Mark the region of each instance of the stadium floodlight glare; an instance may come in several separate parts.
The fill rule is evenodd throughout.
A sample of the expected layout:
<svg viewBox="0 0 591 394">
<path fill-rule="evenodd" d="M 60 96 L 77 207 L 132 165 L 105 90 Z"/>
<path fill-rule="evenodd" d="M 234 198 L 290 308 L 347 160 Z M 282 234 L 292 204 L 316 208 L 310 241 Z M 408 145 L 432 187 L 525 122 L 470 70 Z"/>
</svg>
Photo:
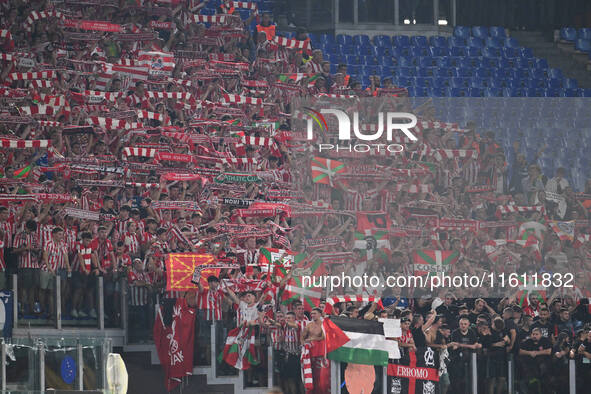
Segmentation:
<svg viewBox="0 0 591 394">
<path fill-rule="evenodd" d="M 449 22 L 445 19 L 439 19 L 438 21 L 438 25 L 447 25 L 448 23 Z"/>
</svg>

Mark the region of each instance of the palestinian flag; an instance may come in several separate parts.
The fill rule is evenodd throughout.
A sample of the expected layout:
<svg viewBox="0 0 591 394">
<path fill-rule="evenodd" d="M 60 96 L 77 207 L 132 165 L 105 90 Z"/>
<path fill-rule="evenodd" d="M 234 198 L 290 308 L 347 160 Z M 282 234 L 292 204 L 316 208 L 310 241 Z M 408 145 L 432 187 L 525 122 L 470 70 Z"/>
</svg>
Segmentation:
<svg viewBox="0 0 591 394">
<path fill-rule="evenodd" d="M 295 301 L 302 301 L 305 310 L 311 311 L 312 308 L 319 306 L 322 295 L 323 288 L 319 287 L 314 287 L 309 283 L 303 283 L 304 277 L 320 277 L 326 273 L 324 265 L 321 259 L 317 258 L 309 258 L 304 254 L 297 254 L 292 268 L 293 272 L 291 278 L 287 283 L 281 297 L 282 304 L 287 305 Z"/>
<path fill-rule="evenodd" d="M 318 183 L 330 185 L 332 187 L 334 187 L 333 178 L 337 173 L 341 173 L 345 171 L 344 163 L 334 160 L 317 157 L 311 160 L 311 169 L 313 181 L 314 183 Z"/>
<path fill-rule="evenodd" d="M 556 233 L 560 240 L 567 240 L 574 241 L 575 225 L 575 221 L 555 221 L 553 220 L 548 222 L 553 231 Z"/>
<path fill-rule="evenodd" d="M 377 321 L 354 319 L 343 317 L 331 316 L 323 320 L 323 328 L 325 333 L 326 341 L 327 358 L 331 360 L 348 363 L 382 366 L 388 366 L 388 358 L 395 359 L 401 358 L 400 357 L 397 341 L 387 340 L 384 335 L 383 323 Z"/>
<path fill-rule="evenodd" d="M 261 272 L 264 273 L 270 272 L 272 276 L 281 278 L 285 277 L 296 261 L 298 253 L 288 250 L 273 248 L 260 248 L 259 259 L 258 265 L 261 267 Z M 297 261 L 299 262 L 302 257 L 298 257 Z"/>
<path fill-rule="evenodd" d="M 31 171 L 33 166 L 34 165 L 30 164 L 20 169 L 15 170 L 13 176 L 15 177 L 13 178 L 22 179 L 27 178 Z"/>
<path fill-rule="evenodd" d="M 372 259 L 375 257 L 382 259 L 388 260 L 390 254 L 386 250 L 390 250 L 389 233 L 391 223 L 388 216 L 385 212 L 357 212 L 357 229 L 356 227 L 354 249 L 360 249 L 362 254 L 368 259 Z"/>
<path fill-rule="evenodd" d="M 539 277 L 538 280 L 537 287 L 533 278 L 526 278 L 525 283 L 523 280 L 523 275 L 516 275 L 520 285 L 516 296 L 518 304 L 521 308 L 526 308 L 530 305 L 532 298 L 536 298 L 541 303 L 547 302 L 547 294 L 545 288 L 541 286 L 541 280 Z"/>
<path fill-rule="evenodd" d="M 397 393 L 420 394 L 426 393 L 435 394 L 439 393 L 439 375 L 438 371 L 439 365 L 439 351 L 433 349 L 429 347 L 418 348 L 416 352 L 406 352 L 400 360 L 392 361 L 388 366 L 387 372 L 388 376 L 388 385 L 387 392 L 392 393 Z"/>
<path fill-rule="evenodd" d="M 459 253 L 454 251 L 432 250 L 418 250 L 413 253 L 413 257 L 414 271 L 415 275 L 429 275 L 447 272 L 450 270 L 452 265 L 456 263 L 459 258 Z"/>
<path fill-rule="evenodd" d="M 224 360 L 229 365 L 240 370 L 248 370 L 251 366 L 258 365 L 260 362 L 256 351 L 255 342 L 255 328 L 251 327 L 241 326 L 229 331 L 223 351 L 218 357 L 218 361 Z"/>
<path fill-rule="evenodd" d="M 291 82 L 296 83 L 300 82 L 303 78 L 308 77 L 308 87 L 313 87 L 315 82 L 321 75 L 319 74 L 294 73 L 293 73 L 289 74 L 280 74 L 278 77 L 278 81 L 286 83 Z"/>
</svg>

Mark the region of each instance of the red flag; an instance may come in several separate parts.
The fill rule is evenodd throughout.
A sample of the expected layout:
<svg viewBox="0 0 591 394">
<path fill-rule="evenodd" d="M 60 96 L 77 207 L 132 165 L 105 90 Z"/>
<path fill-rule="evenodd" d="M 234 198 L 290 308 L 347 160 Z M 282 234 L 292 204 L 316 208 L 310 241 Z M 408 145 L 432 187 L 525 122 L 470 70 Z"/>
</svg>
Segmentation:
<svg viewBox="0 0 591 394">
<path fill-rule="evenodd" d="M 188 306 L 185 298 L 179 298 L 173 310 L 173 321 L 170 327 L 165 326 L 162 317 L 161 310 L 158 311 L 157 317 L 154 326 L 154 341 L 160 362 L 163 367 L 166 381 L 167 391 L 171 391 L 179 385 L 182 377 L 192 374 L 193 366 L 194 333 L 195 329 L 195 310 Z"/>
<path fill-rule="evenodd" d="M 188 254 L 168 254 L 166 261 L 167 285 L 167 291 L 175 290 L 182 291 L 194 290 L 198 287 L 191 282 L 196 267 L 202 265 L 211 265 L 216 261 L 212 255 L 187 253 Z M 201 273 L 201 282 L 207 289 L 207 283 L 206 278 L 210 275 L 218 276 L 219 272 L 219 268 L 206 268 Z"/>
</svg>

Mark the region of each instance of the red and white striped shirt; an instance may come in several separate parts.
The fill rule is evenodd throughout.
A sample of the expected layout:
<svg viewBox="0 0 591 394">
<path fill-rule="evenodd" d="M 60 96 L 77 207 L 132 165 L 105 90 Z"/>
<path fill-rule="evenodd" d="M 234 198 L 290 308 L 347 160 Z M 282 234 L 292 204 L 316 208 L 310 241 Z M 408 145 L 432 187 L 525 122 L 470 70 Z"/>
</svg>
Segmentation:
<svg viewBox="0 0 591 394">
<path fill-rule="evenodd" d="M 38 250 L 40 247 L 38 236 L 34 233 L 26 232 L 20 232 L 15 236 L 14 241 L 14 248 L 20 248 L 30 246 Z M 31 269 L 39 269 L 39 255 L 30 251 L 25 251 L 18 255 L 18 268 L 22 269 L 26 268 Z"/>
<path fill-rule="evenodd" d="M 68 253 L 66 244 L 62 241 L 63 242 L 56 243 L 52 240 L 44 246 L 44 249 L 47 253 L 47 262 L 52 270 L 62 269 L 66 268 L 66 260 Z M 41 269 L 45 271 L 49 271 L 47 265 L 43 261 Z"/>
<path fill-rule="evenodd" d="M 131 233 L 127 232 L 124 236 L 124 242 L 128 252 L 131 256 L 138 256 L 140 252 L 140 237 L 135 233 Z"/>
<path fill-rule="evenodd" d="M 91 271 L 92 267 L 92 255 L 95 251 L 90 244 L 88 246 L 84 246 L 82 242 L 78 243 L 76 248 L 77 252 L 81 255 L 83 261 L 80 261 L 77 255 L 75 261 L 73 268 L 73 271 L 76 270 L 84 273 L 83 265 L 87 271 Z"/>
<path fill-rule="evenodd" d="M 209 289 L 205 289 L 198 293 L 198 309 L 205 311 L 206 320 L 211 321 L 217 321 L 221 320 L 222 316 L 222 312 L 221 308 L 222 302 L 224 295 L 223 291 L 220 289 L 213 291 Z"/>
<path fill-rule="evenodd" d="M 15 226 L 13 221 L 9 220 L 4 222 L 0 223 L 0 229 L 3 233 L 3 238 L 2 240 L 4 244 L 4 248 L 9 248 L 13 246 L 13 236 L 15 232 Z"/>
<path fill-rule="evenodd" d="M 40 224 L 38 227 L 38 236 L 41 242 L 42 247 L 45 248 L 45 246 L 52 240 L 51 236 L 52 230 L 57 226 L 50 224 Z"/>
<path fill-rule="evenodd" d="M 142 272 L 138 272 L 134 270 L 131 270 L 128 275 L 128 282 L 130 286 L 130 306 L 143 306 L 148 304 L 148 297 L 149 293 L 147 288 L 143 286 L 135 286 L 133 282 L 140 281 L 147 283 L 150 283 L 150 278 L 146 273 Z"/>
</svg>

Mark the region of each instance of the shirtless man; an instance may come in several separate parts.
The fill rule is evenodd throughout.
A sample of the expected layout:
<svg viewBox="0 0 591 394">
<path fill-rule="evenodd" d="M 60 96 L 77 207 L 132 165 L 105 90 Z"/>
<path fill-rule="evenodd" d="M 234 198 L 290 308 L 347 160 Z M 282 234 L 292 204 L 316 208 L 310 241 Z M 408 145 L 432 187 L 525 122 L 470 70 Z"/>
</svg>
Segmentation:
<svg viewBox="0 0 591 394">
<path fill-rule="evenodd" d="M 312 370 L 314 385 L 314 389 L 308 394 L 322 394 L 330 392 L 330 362 L 325 357 L 325 337 L 322 328 L 322 311 L 318 308 L 314 308 L 311 312 L 312 321 L 307 324 L 302 332 L 301 341 L 302 343 L 310 345 L 310 355 Z"/>
</svg>

